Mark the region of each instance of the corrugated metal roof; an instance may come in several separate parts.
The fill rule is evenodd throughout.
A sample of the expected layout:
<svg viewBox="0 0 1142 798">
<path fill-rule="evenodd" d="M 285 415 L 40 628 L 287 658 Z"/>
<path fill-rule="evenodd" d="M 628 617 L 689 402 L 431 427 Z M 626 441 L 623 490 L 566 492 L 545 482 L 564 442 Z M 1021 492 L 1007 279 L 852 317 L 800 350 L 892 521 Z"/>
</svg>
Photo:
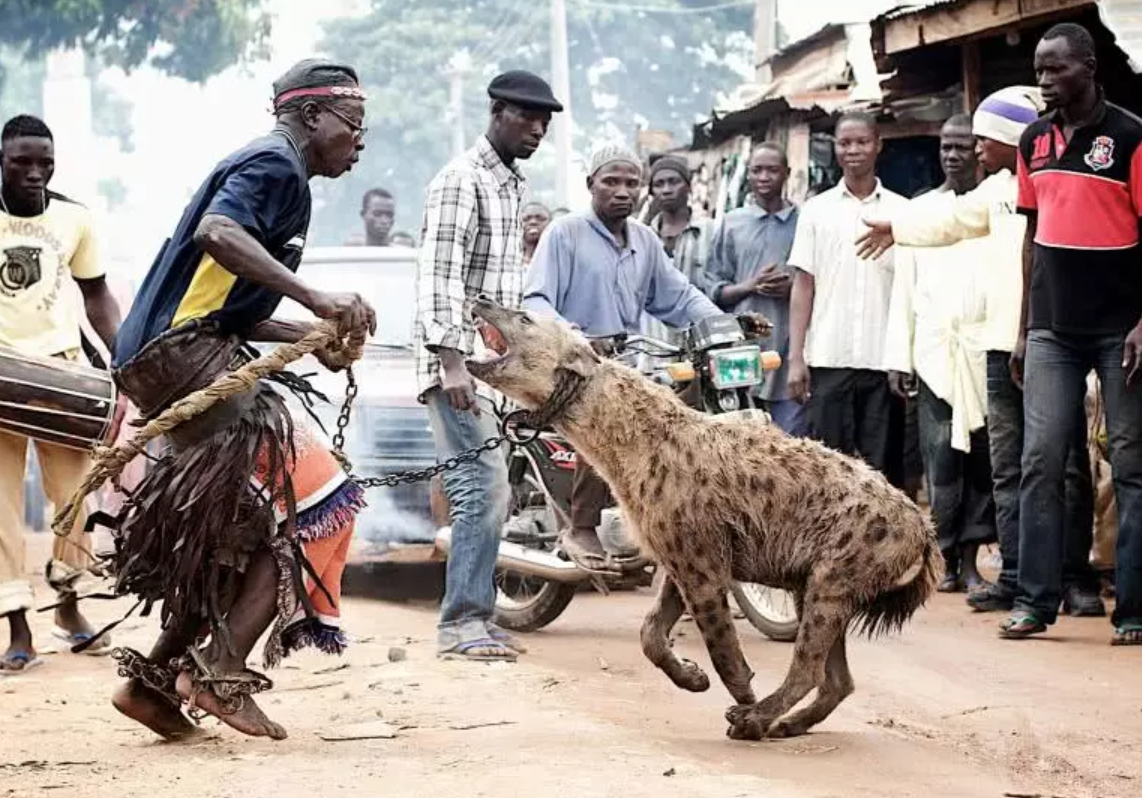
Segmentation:
<svg viewBox="0 0 1142 798">
<path fill-rule="evenodd" d="M 768 103 L 803 109 L 819 107 L 829 111 L 848 101 L 874 101 L 880 99 L 880 77 L 877 73 L 869 42 L 870 34 L 867 23 L 826 26 L 809 37 L 785 49 L 785 53 L 808 44 L 808 52 L 775 74 L 774 79 L 766 84 L 749 83 L 739 86 L 724 105 L 713 110 L 716 118 L 756 109 Z M 822 34 L 840 28 L 843 34 L 831 42 Z"/>
<path fill-rule="evenodd" d="M 932 0 L 926 3 L 904 5 L 896 7 L 880 15 L 877 19 L 889 21 L 909 16 L 918 13 L 923 12 L 935 7 L 957 5 L 965 0 Z"/>
<path fill-rule="evenodd" d="M 1142 0 L 1099 0 L 1098 6 L 1102 22 L 1116 36 L 1116 45 L 1128 56 L 1131 68 L 1137 73 L 1142 72 Z"/>
</svg>

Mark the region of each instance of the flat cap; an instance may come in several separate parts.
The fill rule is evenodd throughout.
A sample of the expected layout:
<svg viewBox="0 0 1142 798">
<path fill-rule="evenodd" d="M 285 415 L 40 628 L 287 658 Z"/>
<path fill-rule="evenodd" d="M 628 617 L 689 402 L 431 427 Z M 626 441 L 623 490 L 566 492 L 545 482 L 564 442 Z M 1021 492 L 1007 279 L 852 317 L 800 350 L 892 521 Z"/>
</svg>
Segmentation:
<svg viewBox="0 0 1142 798">
<path fill-rule="evenodd" d="M 512 70 L 496 76 L 487 87 L 488 95 L 493 99 L 505 101 L 526 108 L 559 112 L 563 111 L 563 106 L 554 96 L 548 83 L 537 75 L 523 70 Z"/>
</svg>

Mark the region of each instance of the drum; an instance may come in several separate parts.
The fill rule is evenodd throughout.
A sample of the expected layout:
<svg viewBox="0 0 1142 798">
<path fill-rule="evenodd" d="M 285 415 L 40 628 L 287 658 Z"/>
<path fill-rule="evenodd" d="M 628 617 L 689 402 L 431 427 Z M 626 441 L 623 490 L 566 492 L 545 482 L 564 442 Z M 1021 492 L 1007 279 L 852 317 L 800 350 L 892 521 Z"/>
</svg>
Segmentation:
<svg viewBox="0 0 1142 798">
<path fill-rule="evenodd" d="M 0 429 L 62 446 L 85 450 L 103 441 L 112 423 L 116 405 L 117 392 L 109 372 L 61 358 L 30 355 L 5 347 L 0 347 Z"/>
</svg>

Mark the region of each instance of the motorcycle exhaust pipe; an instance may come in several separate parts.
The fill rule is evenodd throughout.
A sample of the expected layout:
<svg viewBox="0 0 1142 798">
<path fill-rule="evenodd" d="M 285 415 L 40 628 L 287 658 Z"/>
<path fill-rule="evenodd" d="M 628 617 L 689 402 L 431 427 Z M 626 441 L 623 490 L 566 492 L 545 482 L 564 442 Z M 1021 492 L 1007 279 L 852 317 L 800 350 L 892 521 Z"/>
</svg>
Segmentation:
<svg viewBox="0 0 1142 798">
<path fill-rule="evenodd" d="M 504 570 L 550 581 L 568 584 L 575 584 L 586 581 L 591 578 L 589 573 L 581 569 L 573 562 L 564 560 L 550 552 L 537 551 L 507 540 L 501 539 L 499 543 L 496 563 L 497 567 Z M 451 526 L 446 526 L 437 530 L 436 543 L 446 556 L 451 552 Z"/>
</svg>

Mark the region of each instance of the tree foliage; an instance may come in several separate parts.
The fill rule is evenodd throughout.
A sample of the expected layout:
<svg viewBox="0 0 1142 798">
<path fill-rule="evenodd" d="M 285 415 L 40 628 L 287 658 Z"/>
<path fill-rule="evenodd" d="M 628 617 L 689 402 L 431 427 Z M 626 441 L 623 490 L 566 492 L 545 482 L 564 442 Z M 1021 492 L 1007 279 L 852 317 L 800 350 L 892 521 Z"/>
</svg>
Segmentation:
<svg viewBox="0 0 1142 798">
<path fill-rule="evenodd" d="M 449 114 L 448 64 L 457 52 L 468 51 L 472 68 L 465 81 L 464 113 L 466 138 L 471 141 L 486 125 L 488 103 L 485 88 L 492 75 L 509 68 L 526 68 L 550 78 L 550 16 L 547 3 L 527 4 L 512 0 L 374 0 L 368 15 L 327 22 L 322 50 L 357 67 L 370 94 L 367 148 L 351 178 L 324 187 L 315 230 L 326 243 L 336 243 L 357 229 L 360 193 L 376 184 L 387 187 L 398 196 L 398 226 L 416 231 L 424 185 L 451 155 L 452 130 Z M 715 4 L 715 0 L 638 0 L 627 5 L 658 6 L 671 13 L 649 13 L 620 8 L 625 0 L 567 0 L 571 103 L 575 123 L 574 148 L 582 156 L 602 137 L 632 142 L 639 127 L 670 130 L 680 144 L 688 141 L 694 120 L 708 114 L 718 94 L 738 86 L 750 65 L 752 13 L 748 7 L 727 8 L 700 14 L 676 12 Z M 553 185 L 550 155 L 542 149 L 527 169 L 534 194 L 548 199 Z"/>
<path fill-rule="evenodd" d="M 106 63 L 129 69 L 148 63 L 165 72 L 194 81 L 202 81 L 240 59 L 263 54 L 269 31 L 269 16 L 261 10 L 262 0 L 0 0 L 0 43 L 24 48 L 33 56 L 56 47 L 83 46 Z"/>
</svg>

